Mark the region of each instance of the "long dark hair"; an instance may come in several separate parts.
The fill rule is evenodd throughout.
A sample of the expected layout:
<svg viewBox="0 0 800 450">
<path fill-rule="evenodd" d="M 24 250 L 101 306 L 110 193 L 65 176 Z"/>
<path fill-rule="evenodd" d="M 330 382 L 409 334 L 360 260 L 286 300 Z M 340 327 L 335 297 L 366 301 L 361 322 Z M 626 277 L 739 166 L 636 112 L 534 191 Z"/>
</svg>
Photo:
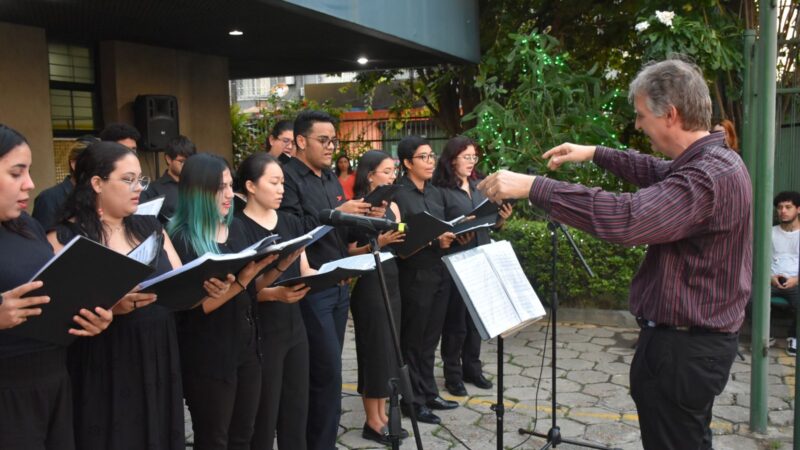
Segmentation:
<svg viewBox="0 0 800 450">
<path fill-rule="evenodd" d="M 222 222 L 228 227 L 232 220 L 234 211 L 232 206 L 226 216 L 220 218 L 217 202 L 217 193 L 222 182 L 224 171 L 230 168 L 226 160 L 219 156 L 207 153 L 198 153 L 187 159 L 181 172 L 181 176 L 178 185 L 178 200 L 175 213 L 168 226 L 168 233 L 172 237 L 181 232 L 198 256 L 208 252 L 219 254 L 220 250 L 216 240 L 217 229 Z"/>
<path fill-rule="evenodd" d="M 357 199 L 365 196 L 370 192 L 369 174 L 374 171 L 384 160 L 392 158 L 389 154 L 379 150 L 369 150 L 361 156 L 355 173 L 354 190 L 354 194 Z"/>
<path fill-rule="evenodd" d="M 246 182 L 251 181 L 256 184 L 263 175 L 266 166 L 270 164 L 276 164 L 282 166 L 278 159 L 266 153 L 258 152 L 250 155 L 243 161 L 240 164 L 236 175 L 234 188 L 236 192 L 249 196 L 249 194 L 246 190 Z"/>
<path fill-rule="evenodd" d="M 400 164 L 401 175 L 406 175 L 407 171 L 404 162 L 406 160 L 413 164 L 413 157 L 416 150 L 423 145 L 430 145 L 428 141 L 421 137 L 415 135 L 411 135 L 403 138 L 398 144 L 397 153 Z"/>
<path fill-rule="evenodd" d="M 20 133 L 14 129 L 0 123 L 0 158 L 4 157 L 11 151 L 19 146 L 27 143 L 26 138 Z M 7 230 L 28 238 L 34 238 L 33 234 L 26 228 L 24 222 L 18 218 L 0 222 L 0 225 Z"/>
<path fill-rule="evenodd" d="M 337 177 L 341 176 L 341 170 L 339 167 L 339 163 L 338 165 L 340 159 L 345 158 L 348 162 L 348 166 L 347 173 L 352 175 L 353 171 L 352 165 L 350 162 L 349 158 L 346 154 L 342 153 L 341 153 L 336 157 L 335 162 L 335 172 Z"/>
<path fill-rule="evenodd" d="M 75 166 L 75 174 L 76 184 L 66 201 L 60 215 L 60 222 L 68 226 L 74 223 L 80 230 L 81 234 L 97 242 L 106 243 L 108 236 L 98 213 L 97 194 L 92 185 L 92 180 L 95 175 L 105 180 L 115 170 L 117 162 L 128 155 L 137 155 L 134 151 L 123 145 L 109 141 L 102 141 L 90 145 L 78 156 Z M 131 215 L 123 218 L 123 222 L 125 237 L 129 244 L 134 245 L 139 241 L 146 238 L 147 230 L 142 221 L 137 220 Z"/>
<path fill-rule="evenodd" d="M 450 188 L 455 189 L 460 187 L 460 181 L 454 170 L 453 164 L 456 158 L 470 146 L 473 146 L 476 150 L 476 155 L 478 151 L 476 143 L 470 138 L 463 136 L 457 136 L 448 140 L 441 155 L 438 160 L 432 179 L 432 184 L 439 187 Z M 473 168 L 473 173 L 468 177 L 473 179 L 478 178 L 477 172 Z"/>
</svg>

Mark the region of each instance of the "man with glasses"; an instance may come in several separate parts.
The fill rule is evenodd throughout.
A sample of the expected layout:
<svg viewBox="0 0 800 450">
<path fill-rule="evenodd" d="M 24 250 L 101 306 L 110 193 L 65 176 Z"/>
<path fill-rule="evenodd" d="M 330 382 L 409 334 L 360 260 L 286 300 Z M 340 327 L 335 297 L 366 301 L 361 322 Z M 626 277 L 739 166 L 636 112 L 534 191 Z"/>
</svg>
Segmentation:
<svg viewBox="0 0 800 450">
<path fill-rule="evenodd" d="M 158 218 L 164 225 L 171 218 L 175 211 L 178 197 L 178 184 L 183 165 L 188 158 L 196 153 L 196 146 L 185 136 L 181 135 L 170 140 L 165 149 L 164 158 L 167 166 L 163 175 L 152 183 L 149 189 L 141 193 L 140 200 L 141 203 L 160 197 L 164 196 L 164 201 Z"/>
<path fill-rule="evenodd" d="M 340 284 L 311 295 L 300 303 L 309 342 L 310 362 L 309 418 L 307 426 L 308 449 L 329 450 L 335 447 L 341 409 L 341 355 L 349 305 L 349 288 L 347 284 Z M 284 165 L 285 189 L 280 210 L 298 216 L 307 232 L 319 225 L 318 214 L 322 209 L 336 209 L 349 214 L 370 214 L 382 218 L 385 208 L 377 208 L 370 213 L 370 204 L 361 199 L 346 201 L 342 188 L 331 168 L 333 154 L 338 146 L 333 117 L 323 112 L 310 110 L 301 112 L 295 119 L 294 130 L 296 156 Z M 348 256 L 346 229 L 335 229 L 306 249 L 309 265 L 316 269 L 327 262 Z"/>
</svg>

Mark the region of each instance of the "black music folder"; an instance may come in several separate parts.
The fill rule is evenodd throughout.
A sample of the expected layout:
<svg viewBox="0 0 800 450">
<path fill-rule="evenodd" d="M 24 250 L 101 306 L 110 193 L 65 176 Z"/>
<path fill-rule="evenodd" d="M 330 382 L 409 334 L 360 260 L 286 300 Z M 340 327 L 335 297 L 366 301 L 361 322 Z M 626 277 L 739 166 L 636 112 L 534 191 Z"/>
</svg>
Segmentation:
<svg viewBox="0 0 800 450">
<path fill-rule="evenodd" d="M 51 299 L 50 303 L 41 306 L 42 312 L 41 316 L 32 317 L 23 323 L 6 331 L 11 334 L 67 346 L 77 338 L 67 332 L 69 328 L 80 328 L 72 319 L 83 307 L 93 312 L 95 307 L 109 309 L 150 274 L 154 271 L 150 266 L 106 247 L 83 236 L 76 236 L 33 277 L 30 281 L 42 281 L 44 286 L 26 295 L 31 296 L 49 295 Z"/>
<path fill-rule="evenodd" d="M 314 293 L 331 287 L 346 279 L 361 276 L 371 271 L 376 269 L 374 257 L 371 253 L 344 258 L 326 263 L 321 266 L 316 274 L 286 279 L 275 283 L 276 286 L 292 286 L 300 284 L 304 284 L 312 289 L 308 293 Z M 391 253 L 383 252 L 380 255 L 381 263 L 394 257 Z"/>
<path fill-rule="evenodd" d="M 377 207 L 381 206 L 383 201 L 387 201 L 387 204 L 391 203 L 396 193 L 400 190 L 404 188 L 404 186 L 395 184 L 386 184 L 377 187 L 364 198 L 365 202 L 369 203 L 373 206 Z"/>
<path fill-rule="evenodd" d="M 509 242 L 500 241 L 443 257 L 444 262 L 465 303 L 468 311 L 482 339 L 487 340 L 500 335 L 506 337 L 543 317 L 545 313 L 543 306 L 524 273 Z"/>
<path fill-rule="evenodd" d="M 441 220 L 433 216 L 426 211 L 415 215 L 403 220 L 407 225 L 407 231 L 403 242 L 391 244 L 397 255 L 403 258 L 407 258 L 426 246 L 432 241 L 445 232 L 452 230 L 453 226 L 449 223 Z"/>
</svg>

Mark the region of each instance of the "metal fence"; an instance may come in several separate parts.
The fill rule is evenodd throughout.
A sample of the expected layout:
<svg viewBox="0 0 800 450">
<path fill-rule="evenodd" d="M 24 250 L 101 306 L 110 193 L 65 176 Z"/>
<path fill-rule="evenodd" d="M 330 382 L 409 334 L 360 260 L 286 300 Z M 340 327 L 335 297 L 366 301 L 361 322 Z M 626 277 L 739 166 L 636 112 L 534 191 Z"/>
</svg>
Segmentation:
<svg viewBox="0 0 800 450">
<path fill-rule="evenodd" d="M 391 119 L 382 118 L 372 119 L 349 119 L 341 120 L 339 124 L 339 136 L 344 150 L 353 158 L 370 149 L 380 149 L 397 158 L 397 145 L 404 136 L 417 135 L 427 139 L 435 153 L 440 154 L 448 138 L 446 133 L 436 125 L 433 119 L 427 118 L 413 118 Z"/>
</svg>

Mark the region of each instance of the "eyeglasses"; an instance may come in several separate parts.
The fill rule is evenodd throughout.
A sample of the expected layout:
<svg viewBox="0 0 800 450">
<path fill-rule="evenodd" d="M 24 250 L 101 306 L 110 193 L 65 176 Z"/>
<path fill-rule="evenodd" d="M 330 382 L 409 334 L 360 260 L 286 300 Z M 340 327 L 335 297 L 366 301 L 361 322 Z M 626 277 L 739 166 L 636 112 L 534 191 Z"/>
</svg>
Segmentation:
<svg viewBox="0 0 800 450">
<path fill-rule="evenodd" d="M 480 159 L 481 158 L 477 155 L 465 155 L 461 154 L 463 155 L 459 155 L 459 157 L 466 161 L 471 162 L 478 162 Z"/>
<path fill-rule="evenodd" d="M 316 137 L 306 136 L 307 138 L 311 138 L 319 142 L 323 147 L 327 147 L 330 145 L 332 145 L 334 149 L 338 148 L 340 141 L 336 138 L 330 138 L 326 136 L 322 136 Z"/>
<path fill-rule="evenodd" d="M 435 161 L 437 157 L 436 154 L 432 153 L 425 153 L 427 154 L 422 154 L 413 156 L 414 159 L 418 159 L 424 162 Z"/>
<path fill-rule="evenodd" d="M 150 177 L 146 176 L 142 176 L 138 178 L 131 178 L 127 177 L 114 180 L 107 177 L 103 178 L 107 181 L 119 181 L 128 185 L 131 192 L 134 192 L 139 185 L 143 191 L 147 189 L 151 181 Z"/>
<path fill-rule="evenodd" d="M 286 147 L 292 147 L 294 146 L 294 142 L 292 139 L 288 138 L 279 138 L 278 140 Z"/>
</svg>

